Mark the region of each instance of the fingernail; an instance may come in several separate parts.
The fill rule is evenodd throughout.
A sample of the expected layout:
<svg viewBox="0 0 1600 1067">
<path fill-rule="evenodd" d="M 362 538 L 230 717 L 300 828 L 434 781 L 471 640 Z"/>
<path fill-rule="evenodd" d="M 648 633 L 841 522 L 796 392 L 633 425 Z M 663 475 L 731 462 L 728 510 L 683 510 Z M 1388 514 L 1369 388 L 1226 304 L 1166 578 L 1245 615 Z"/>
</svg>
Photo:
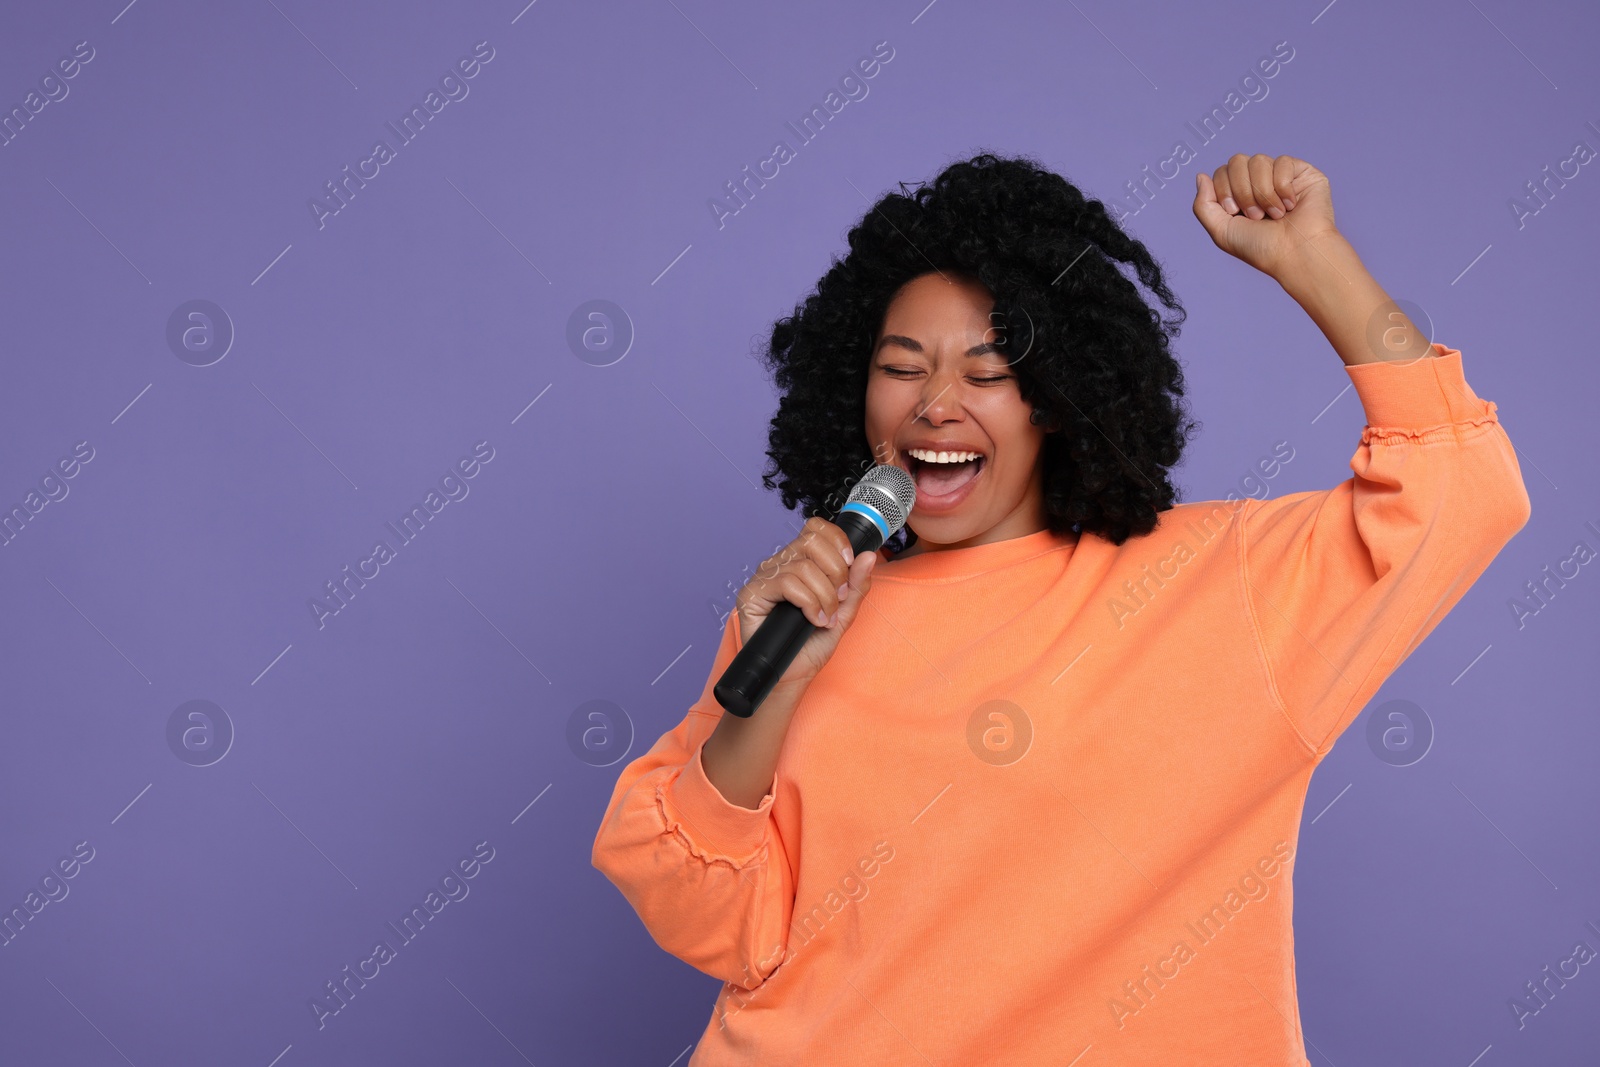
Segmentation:
<svg viewBox="0 0 1600 1067">
<path fill-rule="evenodd" d="M 1230 213 L 1235 213 L 1239 210 L 1236 201 L 1230 196 L 1224 199 L 1223 204 L 1224 208 Z"/>
<path fill-rule="evenodd" d="M 853 562 L 853 553 L 848 549 L 841 549 L 841 553 L 847 564 L 848 565 Z"/>
<path fill-rule="evenodd" d="M 840 585 L 835 593 L 840 599 L 844 599 L 848 594 L 850 586 L 846 583 Z"/>
<path fill-rule="evenodd" d="M 1295 201 L 1289 197 L 1283 197 L 1283 203 L 1286 210 L 1292 210 L 1295 205 Z"/>
<path fill-rule="evenodd" d="M 1285 213 L 1284 209 L 1274 206 L 1269 206 L 1267 209 L 1268 214 L 1274 219 L 1279 219 L 1283 217 Z"/>
</svg>

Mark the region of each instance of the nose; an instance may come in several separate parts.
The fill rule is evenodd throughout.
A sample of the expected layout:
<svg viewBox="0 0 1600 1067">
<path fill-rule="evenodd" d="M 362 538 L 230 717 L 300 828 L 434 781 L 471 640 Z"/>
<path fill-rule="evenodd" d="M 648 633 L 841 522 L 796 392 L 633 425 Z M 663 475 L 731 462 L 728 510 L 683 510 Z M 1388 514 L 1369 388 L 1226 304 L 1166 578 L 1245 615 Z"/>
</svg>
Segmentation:
<svg viewBox="0 0 1600 1067">
<path fill-rule="evenodd" d="M 940 371 L 929 375 L 918 403 L 917 416 L 935 425 L 960 420 L 964 415 L 957 386 L 960 376 L 955 372 Z"/>
</svg>

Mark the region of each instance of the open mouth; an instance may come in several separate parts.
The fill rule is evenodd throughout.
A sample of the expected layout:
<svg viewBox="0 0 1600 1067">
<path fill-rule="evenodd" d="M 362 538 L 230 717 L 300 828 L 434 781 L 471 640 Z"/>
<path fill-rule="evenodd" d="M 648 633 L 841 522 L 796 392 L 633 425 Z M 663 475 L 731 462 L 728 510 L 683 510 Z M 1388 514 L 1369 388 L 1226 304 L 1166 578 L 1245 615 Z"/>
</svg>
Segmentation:
<svg viewBox="0 0 1600 1067">
<path fill-rule="evenodd" d="M 954 499 L 958 494 L 964 495 L 965 491 L 979 475 L 986 463 L 986 457 L 980 455 L 977 459 L 956 463 L 940 463 L 921 460 L 907 455 L 910 473 L 917 487 L 919 504 L 928 498 L 938 501 L 948 498 Z"/>
</svg>

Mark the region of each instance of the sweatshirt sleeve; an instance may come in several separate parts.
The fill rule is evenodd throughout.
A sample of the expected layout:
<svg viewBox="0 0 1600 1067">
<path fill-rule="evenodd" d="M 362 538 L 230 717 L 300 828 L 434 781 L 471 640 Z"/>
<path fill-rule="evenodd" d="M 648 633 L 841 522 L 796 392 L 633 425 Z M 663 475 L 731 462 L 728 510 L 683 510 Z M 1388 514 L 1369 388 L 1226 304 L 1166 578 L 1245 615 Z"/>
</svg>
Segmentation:
<svg viewBox="0 0 1600 1067">
<path fill-rule="evenodd" d="M 1460 351 L 1434 342 L 1432 354 L 1409 362 L 1378 362 L 1346 366 L 1368 422 L 1350 464 L 1354 477 L 1328 490 L 1247 501 L 1242 510 L 1239 558 L 1248 610 L 1275 701 L 1319 761 L 1388 677 L 1428 635 L 1529 518 L 1531 505 L 1512 445 L 1498 419 L 1495 403 L 1478 397 L 1464 379 Z"/>
<path fill-rule="evenodd" d="M 730 612 L 703 692 L 682 721 L 622 771 L 593 844 L 592 863 L 624 894 L 659 947 L 707 974 L 746 989 L 757 988 L 782 960 L 796 887 L 772 810 L 774 794 L 769 792 L 754 810 L 727 801 L 706 776 L 700 750 L 724 712 L 711 690 L 741 645 L 737 612 Z"/>
</svg>

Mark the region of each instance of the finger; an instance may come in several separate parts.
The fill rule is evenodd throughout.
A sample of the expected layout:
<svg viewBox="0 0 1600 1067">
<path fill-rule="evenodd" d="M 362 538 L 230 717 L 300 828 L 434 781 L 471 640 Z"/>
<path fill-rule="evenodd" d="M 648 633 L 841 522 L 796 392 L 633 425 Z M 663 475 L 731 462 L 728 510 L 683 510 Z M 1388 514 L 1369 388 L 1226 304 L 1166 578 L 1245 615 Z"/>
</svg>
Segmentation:
<svg viewBox="0 0 1600 1067">
<path fill-rule="evenodd" d="M 794 540 L 763 562 L 759 572 L 762 578 L 772 579 L 787 566 L 795 561 L 809 556 L 809 546 L 823 536 L 823 528 L 834 525 L 814 516 L 805 523 Z"/>
<path fill-rule="evenodd" d="M 854 552 L 847 534 L 836 523 L 814 515 L 806 524 L 807 546 L 819 543 L 829 545 L 846 566 L 854 557 Z"/>
<path fill-rule="evenodd" d="M 861 553 L 849 568 L 845 586 L 848 595 L 858 595 L 870 587 L 871 577 L 879 561 L 878 552 Z"/>
<path fill-rule="evenodd" d="M 1247 166 L 1250 174 L 1252 194 L 1256 202 L 1254 210 L 1246 213 L 1258 220 L 1266 217 L 1281 218 L 1284 213 L 1281 202 L 1274 185 L 1274 158 L 1260 153 L 1250 156 Z"/>
<path fill-rule="evenodd" d="M 1300 169 L 1301 160 L 1288 155 L 1279 155 L 1273 163 L 1273 183 L 1285 212 L 1293 210 L 1294 204 L 1293 194 L 1294 180 Z"/>
<path fill-rule="evenodd" d="M 827 617 L 837 610 L 839 599 L 837 591 L 838 583 L 832 581 L 811 559 L 798 560 L 779 577 L 787 600 L 791 593 L 802 598 L 805 604 L 796 604 L 811 609 L 806 614 L 818 625 L 826 625 Z"/>
<path fill-rule="evenodd" d="M 806 559 L 817 565 L 835 586 L 844 582 L 848 573 L 848 564 L 844 554 L 851 549 L 848 537 L 838 526 L 820 519 L 821 526 L 805 533 L 796 542 L 797 559 Z"/>
<path fill-rule="evenodd" d="M 798 556 L 798 552 L 793 541 L 764 560 L 757 568 L 757 576 L 768 581 L 775 578 L 783 566 Z"/>
<path fill-rule="evenodd" d="M 864 553 L 858 564 L 851 567 L 851 576 L 846 587 L 847 593 L 840 605 L 837 622 L 847 626 L 853 621 L 871 585 L 872 574 L 877 564 L 877 553 Z"/>
<path fill-rule="evenodd" d="M 1229 215 L 1237 214 L 1239 210 L 1232 194 L 1228 165 L 1217 168 L 1209 179 L 1215 188 L 1215 199 L 1219 206 Z"/>
<path fill-rule="evenodd" d="M 824 625 L 825 613 L 816 590 L 800 576 L 790 571 L 784 571 L 774 578 L 753 586 L 748 609 L 761 616 L 763 621 L 779 603 L 787 602 L 800 610 L 807 621 L 817 626 Z"/>
<path fill-rule="evenodd" d="M 1231 157 L 1227 165 L 1231 196 L 1237 207 L 1237 213 L 1252 217 L 1248 209 L 1257 205 L 1253 192 L 1249 170 L 1250 157 L 1239 153 Z"/>
</svg>

